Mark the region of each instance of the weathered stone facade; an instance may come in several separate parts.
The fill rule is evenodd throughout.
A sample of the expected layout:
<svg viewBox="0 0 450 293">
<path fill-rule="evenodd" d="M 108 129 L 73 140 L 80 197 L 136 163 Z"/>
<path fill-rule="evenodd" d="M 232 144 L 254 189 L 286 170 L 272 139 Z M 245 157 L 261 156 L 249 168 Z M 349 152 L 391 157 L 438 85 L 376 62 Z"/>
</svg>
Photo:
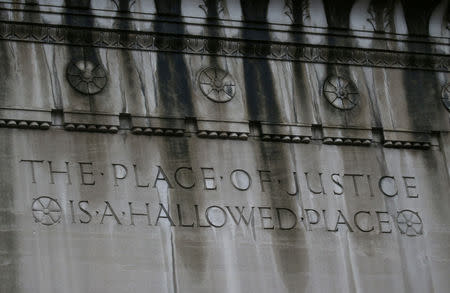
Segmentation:
<svg viewBox="0 0 450 293">
<path fill-rule="evenodd" d="M 0 3 L 0 292 L 347 292 L 448 292 L 450 285 L 450 101 L 449 12 L 447 0 L 414 1 L 386 0 L 260 0 L 104 0 L 98 1 L 24 0 Z"/>
</svg>

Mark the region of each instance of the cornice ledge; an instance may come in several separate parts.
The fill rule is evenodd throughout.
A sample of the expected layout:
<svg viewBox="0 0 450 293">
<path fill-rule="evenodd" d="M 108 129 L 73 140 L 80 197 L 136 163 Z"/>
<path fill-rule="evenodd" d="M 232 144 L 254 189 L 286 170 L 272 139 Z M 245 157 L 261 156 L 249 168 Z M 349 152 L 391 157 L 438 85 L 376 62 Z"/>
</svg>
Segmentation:
<svg viewBox="0 0 450 293">
<path fill-rule="evenodd" d="M 0 21 L 0 40 L 40 43 L 59 45 L 90 46 L 104 48 L 150 51 L 173 52 L 177 53 L 247 58 L 257 58 L 286 61 L 313 63 L 328 63 L 346 65 L 391 68 L 398 68 L 440 71 L 449 71 L 450 59 L 449 55 L 429 54 L 421 54 L 409 52 L 398 52 L 352 48 L 320 46 L 275 42 L 264 42 L 236 39 L 223 39 L 200 36 L 158 34 L 145 32 L 134 32 L 115 30 L 78 28 L 43 24 L 38 25 L 34 24 L 8 22 Z"/>
</svg>

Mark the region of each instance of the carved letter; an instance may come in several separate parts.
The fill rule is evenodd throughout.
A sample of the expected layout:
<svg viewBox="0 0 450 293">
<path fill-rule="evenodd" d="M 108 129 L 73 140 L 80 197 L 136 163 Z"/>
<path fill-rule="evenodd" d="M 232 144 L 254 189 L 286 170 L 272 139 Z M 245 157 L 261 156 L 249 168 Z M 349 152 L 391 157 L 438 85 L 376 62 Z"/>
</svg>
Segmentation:
<svg viewBox="0 0 450 293">
<path fill-rule="evenodd" d="M 328 231 L 332 232 L 336 232 L 337 231 L 336 229 L 332 230 L 329 229 L 328 224 L 327 218 L 326 215 L 326 210 L 322 210 L 324 219 L 324 224 L 327 230 Z"/>
<path fill-rule="evenodd" d="M 263 182 L 269 183 L 271 182 L 270 175 L 270 171 L 262 170 L 256 170 L 259 172 L 260 182 L 262 192 L 265 192 L 264 186 Z M 264 176 L 265 173 L 268 176 L 265 178 L 263 178 Z"/>
<path fill-rule="evenodd" d="M 389 214 L 386 212 L 376 211 L 377 217 L 379 224 L 379 228 L 381 233 L 391 233 L 392 231 L 390 224 L 389 218 Z M 383 227 L 384 227 L 383 224 L 388 224 L 388 230 L 384 230 Z M 388 216 L 387 219 L 382 219 L 382 215 L 386 215 Z"/>
<path fill-rule="evenodd" d="M 179 225 L 183 227 L 194 227 L 194 222 L 193 220 L 192 224 L 184 224 L 183 221 L 181 210 L 181 208 L 179 204 L 177 204 L 177 208 L 179 221 Z"/>
<path fill-rule="evenodd" d="M 240 169 L 236 169 L 231 172 L 230 176 L 230 180 L 233 186 L 237 189 L 241 191 L 245 191 L 249 189 L 251 185 L 251 178 L 249 174 L 244 170 Z M 242 178 L 246 176 L 246 179 Z"/>
<path fill-rule="evenodd" d="M 81 177 L 82 185 L 95 185 L 94 174 L 92 168 L 93 163 L 91 162 L 78 162 L 80 167 L 80 173 Z M 90 166 L 91 169 L 89 170 L 85 170 L 84 167 L 86 166 Z M 85 177 L 85 175 L 89 175 L 88 178 Z"/>
<path fill-rule="evenodd" d="M 226 208 L 231 216 L 236 225 L 239 225 L 241 220 L 242 218 L 242 220 L 245 224 L 247 227 L 251 222 L 253 226 L 254 220 L 254 207 L 251 207 L 251 211 L 249 216 L 247 220 L 244 215 L 243 215 L 245 207 L 243 207 L 240 210 L 238 206 L 235 206 L 235 207 L 239 214 L 239 218 L 237 220 L 231 209 L 229 206 L 226 206 Z"/>
<path fill-rule="evenodd" d="M 359 192 L 358 186 L 356 178 L 359 177 L 363 177 L 363 175 L 361 174 L 344 174 L 344 176 L 348 176 L 352 178 L 354 188 L 355 192 L 355 195 L 358 196 L 360 195 Z"/>
<path fill-rule="evenodd" d="M 370 192 L 370 196 L 373 197 L 374 197 L 374 193 L 373 190 L 372 185 L 371 181 L 372 182 L 370 178 L 370 175 L 367 175 L 367 180 Z"/>
<path fill-rule="evenodd" d="M 312 192 L 314 194 L 322 194 L 326 195 L 322 179 L 322 173 L 318 173 L 319 177 L 320 185 L 321 185 L 321 189 L 320 191 L 316 190 L 313 189 L 310 184 L 308 178 L 308 172 L 304 172 L 307 184 L 307 186 L 310 192 Z"/>
<path fill-rule="evenodd" d="M 343 186 L 341 182 L 340 183 L 340 178 L 339 174 L 336 173 L 331 175 L 331 179 L 334 184 L 334 187 L 339 189 L 338 190 L 334 189 L 333 188 L 333 193 L 336 195 L 342 195 L 344 190 L 343 191 Z"/>
<path fill-rule="evenodd" d="M 290 230 L 296 227 L 297 223 L 297 217 L 295 213 L 291 210 L 287 208 L 276 208 L 279 225 L 279 229 L 282 230 Z M 283 212 L 288 213 L 285 215 L 291 215 L 292 222 L 290 226 L 284 227 L 283 225 L 281 212 Z"/>
<path fill-rule="evenodd" d="M 192 172 L 192 168 L 190 167 L 180 167 L 175 171 L 175 175 L 174 175 L 176 183 L 181 187 L 185 189 L 190 189 L 194 187 L 195 185 L 195 178 L 192 183 L 188 185 L 183 185 L 180 181 L 179 177 L 179 172 L 183 171 L 181 170 L 186 170 L 190 171 L 191 174 Z"/>
<path fill-rule="evenodd" d="M 160 218 L 165 218 L 169 221 L 171 226 L 176 226 L 171 218 L 169 213 L 162 203 L 160 203 L 160 208 L 157 219 L 155 225 L 157 226 Z M 161 216 L 162 212 L 164 212 L 165 216 Z"/>
<path fill-rule="evenodd" d="M 310 232 L 312 230 L 310 226 L 311 225 L 318 224 L 320 220 L 320 216 L 319 212 L 313 209 L 305 209 L 305 217 L 308 223 L 309 228 Z M 314 212 L 312 213 L 316 216 L 315 217 L 314 221 L 311 219 L 309 211 L 310 212 Z"/>
<path fill-rule="evenodd" d="M 54 184 L 54 174 L 66 174 L 67 176 L 67 184 L 70 185 L 71 185 L 71 180 L 69 170 L 69 162 L 65 162 L 66 170 L 67 171 L 61 171 L 53 170 L 52 166 L 52 162 L 50 161 L 48 161 L 49 167 L 50 180 L 50 184 Z"/>
<path fill-rule="evenodd" d="M 205 171 L 211 171 L 214 173 L 214 169 L 212 168 L 201 168 L 202 173 L 203 177 L 204 185 L 205 190 L 216 190 L 217 188 L 215 181 L 215 177 L 213 173 L 212 175 L 205 174 L 208 173 Z"/>
<path fill-rule="evenodd" d="M 393 197 L 397 195 L 398 194 L 398 190 L 396 185 L 395 178 L 392 176 L 384 176 L 380 178 L 379 183 L 379 187 L 383 194 L 389 197 Z M 387 182 L 389 180 L 391 183 L 389 186 L 389 182 Z"/>
<path fill-rule="evenodd" d="M 136 185 L 138 187 L 147 188 L 149 187 L 149 183 L 148 182 L 145 186 L 145 184 L 140 184 L 139 179 L 137 168 L 136 164 L 133 164 L 133 168 L 135 177 Z"/>
<path fill-rule="evenodd" d="M 134 220 L 134 216 L 146 216 L 147 218 L 148 224 L 150 227 L 151 223 L 149 208 L 149 203 L 145 203 L 146 208 L 146 212 L 144 213 L 139 213 L 133 212 L 132 203 L 133 202 L 129 202 L 130 218 L 130 225 L 135 225 Z"/>
<path fill-rule="evenodd" d="M 153 185 L 153 188 L 155 188 L 159 180 L 160 181 L 165 181 L 167 183 L 168 187 L 169 188 L 173 188 L 169 180 L 164 171 L 161 167 L 162 166 L 157 166 L 158 168 L 158 172 Z"/>
<path fill-rule="evenodd" d="M 112 164 L 114 171 L 114 179 L 115 183 L 114 186 L 118 186 L 118 179 L 121 180 L 125 178 L 126 178 L 128 172 L 126 166 L 125 166 L 121 164 L 114 164 L 114 163 Z"/>
<path fill-rule="evenodd" d="M 74 204 L 73 200 L 69 200 L 70 205 L 71 215 L 72 223 L 74 224 L 76 223 L 75 218 Z"/>
<path fill-rule="evenodd" d="M 358 211 L 354 216 L 354 221 L 355 225 L 360 231 L 365 232 L 370 232 L 374 230 L 374 226 L 372 224 L 371 228 L 366 229 L 362 228 L 358 222 L 358 216 L 361 214 L 367 214 L 370 218 L 370 212 L 368 211 Z"/>
<path fill-rule="evenodd" d="M 32 183 L 36 183 L 35 170 L 34 166 L 35 167 L 34 163 L 42 163 L 45 161 L 41 160 L 22 160 L 19 162 L 23 162 L 30 163 L 31 172 L 32 178 Z"/>
<path fill-rule="evenodd" d="M 198 209 L 198 205 L 194 205 L 196 216 L 197 222 L 197 226 L 200 227 L 210 227 L 210 225 L 202 225 L 200 221 L 199 213 Z"/>
<path fill-rule="evenodd" d="M 226 224 L 227 220 L 227 215 L 224 209 L 218 206 L 211 206 L 207 208 L 205 214 L 207 222 L 212 226 L 218 228 L 222 227 Z M 214 224 L 212 220 L 211 222 L 210 215 L 210 211 L 211 209 L 215 209 L 220 210 L 223 216 L 223 223 L 221 224 Z"/>
<path fill-rule="evenodd" d="M 418 198 L 419 195 L 418 195 L 416 191 L 415 194 L 411 194 L 409 189 L 414 190 L 417 188 L 416 187 L 415 183 L 411 182 L 408 182 L 408 180 L 415 180 L 415 177 L 403 176 L 404 184 L 405 184 L 406 194 L 408 198 Z M 414 184 L 415 185 L 410 185 L 410 184 Z"/>
<path fill-rule="evenodd" d="M 113 216 L 114 218 L 120 226 L 122 224 L 119 219 L 115 212 L 114 211 L 112 207 L 108 201 L 105 201 L 106 204 L 105 209 L 102 216 L 100 224 L 104 224 L 103 223 L 105 216 Z M 109 209 L 112 212 L 109 214 L 107 214 L 107 210 Z"/>
<path fill-rule="evenodd" d="M 78 204 L 79 209 L 86 215 L 87 215 L 88 219 L 86 220 L 84 220 L 80 218 L 80 223 L 87 224 L 92 220 L 92 216 L 88 210 L 84 207 L 81 205 L 85 203 L 87 205 L 89 204 L 88 201 L 79 201 Z"/>
<path fill-rule="evenodd" d="M 295 187 L 295 191 L 292 193 L 291 193 L 288 191 L 286 191 L 287 194 L 291 196 L 296 196 L 299 192 L 299 186 L 298 182 L 297 173 L 295 172 L 293 172 L 294 181 Z"/>
<path fill-rule="evenodd" d="M 261 226 L 262 224 L 263 229 L 274 229 L 274 225 L 267 227 L 265 225 L 265 220 L 273 221 L 272 220 L 272 216 L 264 215 L 263 216 L 263 211 L 265 210 L 269 210 L 270 212 L 271 208 L 269 207 L 258 207 L 260 214 L 261 222 Z"/>
<path fill-rule="evenodd" d="M 343 214 L 342 214 L 341 210 L 338 210 L 338 216 L 337 221 L 335 226 L 334 231 L 338 231 L 338 225 L 342 224 L 346 225 L 349 231 L 352 232 L 353 232 L 353 230 Z M 342 221 L 339 220 L 343 219 L 342 220 Z"/>
</svg>

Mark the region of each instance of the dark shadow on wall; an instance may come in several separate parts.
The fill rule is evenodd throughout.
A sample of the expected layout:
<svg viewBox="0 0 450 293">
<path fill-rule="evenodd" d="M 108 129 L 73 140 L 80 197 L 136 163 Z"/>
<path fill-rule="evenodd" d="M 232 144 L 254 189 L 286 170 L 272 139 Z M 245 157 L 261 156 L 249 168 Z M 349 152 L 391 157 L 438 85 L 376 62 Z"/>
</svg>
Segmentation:
<svg viewBox="0 0 450 293">
<path fill-rule="evenodd" d="M 146 82 L 139 72 L 131 50 L 119 50 L 118 54 L 122 69 L 125 74 L 120 74 L 120 79 L 126 84 L 125 88 L 121 89 L 122 93 L 122 113 L 129 113 L 134 114 L 135 105 L 142 105 L 142 101 L 140 101 L 140 93 L 144 99 L 145 111 L 146 114 L 150 113 L 148 97 L 146 95 Z M 119 19 L 115 21 L 114 26 L 120 30 L 129 31 L 134 29 L 131 20 L 126 16 L 130 16 L 130 9 L 134 1 L 132 0 L 118 0 L 116 4 L 117 6 Z M 120 40 L 124 45 L 134 41 L 130 39 L 129 34 L 125 33 L 126 34 L 120 34 Z"/>
<path fill-rule="evenodd" d="M 411 127 L 415 130 L 420 130 L 429 131 L 432 125 L 432 123 L 441 103 L 439 98 L 441 86 L 435 73 L 429 71 L 405 69 L 403 76 L 403 86 L 408 109 L 408 116 L 411 117 Z M 435 8 L 439 4 L 440 0 L 421 1 L 417 0 L 401 0 L 402 4 L 409 37 L 413 37 L 417 35 L 427 36 L 429 33 L 429 24 L 431 15 Z M 419 44 L 423 50 L 424 45 L 427 52 L 434 52 L 433 46 L 427 43 Z M 408 50 L 414 51 L 416 48 L 416 43 L 407 43 Z M 414 63 L 413 58 L 410 62 Z"/>
<path fill-rule="evenodd" d="M 328 28 L 337 28 L 348 29 L 350 21 L 350 13 L 353 6 L 356 0 L 341 0 L 337 1 L 333 0 L 324 0 L 323 2 L 327 20 Z"/>
<path fill-rule="evenodd" d="M 306 64 L 299 62 L 292 62 L 293 74 L 293 85 L 295 89 L 295 94 L 294 99 L 298 100 L 300 109 L 296 110 L 296 122 L 299 122 L 300 118 L 303 121 L 313 121 L 319 124 L 321 124 L 317 101 L 311 97 L 308 89 L 310 86 L 309 79 L 314 78 L 314 77 L 307 74 L 305 70 Z M 292 13 L 291 20 L 293 24 L 293 28 L 304 25 L 305 15 L 309 15 L 309 0 L 293 0 L 290 2 Z M 299 44 L 305 44 L 307 41 L 303 34 L 299 33 L 294 29 L 291 33 L 291 37 L 293 41 Z M 298 117 L 297 111 L 301 113 L 304 117 Z M 307 109 L 312 109 L 312 111 L 305 110 Z"/>
<path fill-rule="evenodd" d="M 78 26 L 95 27 L 94 18 L 90 8 L 91 4 L 90 0 L 85 0 L 81 1 L 75 0 L 65 0 L 66 12 L 63 21 L 65 25 L 77 27 Z M 68 46 L 69 60 L 67 60 L 67 65 L 70 62 L 77 62 L 81 60 L 92 62 L 94 65 L 99 65 L 104 66 L 98 52 L 98 50 L 90 46 L 81 47 L 75 46 Z M 87 44 L 93 44 L 93 36 L 91 30 L 85 30 L 82 36 L 82 40 L 79 40 L 80 36 L 69 30 L 68 36 L 67 37 L 70 44 L 78 44 L 83 41 Z M 88 95 L 90 111 L 94 113 L 97 112 L 95 103 L 95 99 L 93 95 Z M 85 16 L 73 14 L 71 9 L 85 9 L 84 13 Z M 66 68 L 65 67 L 64 73 L 65 75 Z"/>
<path fill-rule="evenodd" d="M 243 64 L 248 117 L 253 121 L 279 123 L 286 122 L 277 100 L 283 97 L 277 96 L 274 77 L 268 59 L 259 59 L 243 58 Z M 289 145 L 281 145 L 277 143 L 267 142 L 256 140 L 252 148 L 252 154 L 259 170 L 272 170 L 271 176 L 276 176 L 291 167 L 295 168 L 293 147 Z M 286 235 L 277 231 L 272 231 L 272 238 L 273 244 L 272 249 L 274 256 L 274 268 L 286 289 L 293 292 L 301 286 L 297 280 L 293 280 L 290 269 L 292 263 L 296 263 L 296 268 L 299 272 L 308 271 L 309 261 L 296 254 L 289 254 L 280 244 L 285 240 Z M 271 39 L 268 30 L 267 17 L 269 4 L 269 0 L 259 1 L 240 0 L 244 20 L 242 31 L 242 39 Z M 270 202 L 269 206 L 275 207 L 282 205 L 294 210 L 298 208 L 294 201 L 289 201 L 285 198 L 290 196 L 285 193 L 281 195 L 278 189 L 272 186 L 265 191 L 264 196 L 268 198 Z M 255 48 L 253 43 L 246 43 L 243 51 L 250 55 Z M 297 231 L 288 237 L 290 241 L 299 241 L 299 237 L 302 231 Z M 259 27 L 264 29 L 256 31 L 248 29 L 251 22 L 257 22 Z M 265 52 L 268 56 L 271 52 Z"/>
<path fill-rule="evenodd" d="M 176 54 L 157 52 L 157 83 L 158 89 L 157 106 L 161 114 L 166 115 L 173 115 L 185 117 L 190 117 L 194 116 L 194 110 L 192 100 L 190 80 L 187 66 L 182 54 Z M 170 15 L 177 20 L 181 22 L 181 0 L 155 0 L 157 13 L 156 18 L 157 21 L 163 19 L 165 15 Z M 184 33 L 184 26 L 180 23 L 171 27 L 175 30 L 171 32 L 181 35 Z M 156 22 L 155 27 L 155 31 L 160 32 L 164 32 L 164 25 L 160 22 Z M 164 39 L 156 37 L 156 47 L 165 47 Z M 183 46 L 183 41 L 180 36 L 175 42 L 179 46 Z"/>
<path fill-rule="evenodd" d="M 345 0 L 341 1 L 325 0 L 323 1 L 328 27 L 329 29 L 336 28 L 343 29 L 350 33 L 350 14 L 355 1 L 356 0 Z M 331 113 L 335 119 L 341 120 L 338 124 L 348 125 L 349 115 L 355 115 L 354 113 L 359 110 L 358 105 L 349 110 L 342 110 L 336 108 L 329 103 L 323 103 L 329 113 Z M 350 69 L 347 65 L 336 65 L 328 63 L 327 62 L 325 79 L 332 76 L 337 76 L 352 80 Z M 336 46 L 336 40 L 333 35 L 327 34 L 327 46 Z M 354 44 L 350 40 L 346 40 L 344 45 L 351 48 Z M 321 98 L 323 98 L 323 85 L 325 81 L 324 79 L 321 83 Z"/>
<path fill-rule="evenodd" d="M 20 268 L 22 262 L 19 247 L 17 231 L 18 227 L 16 216 L 14 203 L 15 199 L 14 185 L 14 181 L 11 177 L 15 173 L 9 172 L 15 169 L 15 163 L 12 158 L 15 158 L 12 151 L 15 147 L 13 144 L 13 139 L 7 135 L 3 134 L 0 143 L 0 160 L 2 163 L 2 168 L 0 171 L 0 188 L 1 192 L 0 211 L 0 292 L 17 293 L 22 292 L 21 288 L 23 285 L 20 276 L 21 275 Z"/>
<path fill-rule="evenodd" d="M 244 58 L 243 61 L 247 106 L 247 110 L 250 120 L 256 121 L 281 122 L 282 118 L 277 99 L 274 82 L 271 69 L 267 59 L 256 59 Z M 248 22 L 261 22 L 264 29 L 268 28 L 267 22 L 268 0 L 259 1 L 255 0 L 241 0 L 241 5 L 244 21 L 242 32 L 242 36 L 244 40 L 253 38 L 270 39 L 269 33 L 265 30 L 253 31 L 247 29 L 249 25 Z M 252 51 L 255 50 L 254 43 L 245 43 L 243 49 L 245 54 L 251 54 Z"/>
</svg>

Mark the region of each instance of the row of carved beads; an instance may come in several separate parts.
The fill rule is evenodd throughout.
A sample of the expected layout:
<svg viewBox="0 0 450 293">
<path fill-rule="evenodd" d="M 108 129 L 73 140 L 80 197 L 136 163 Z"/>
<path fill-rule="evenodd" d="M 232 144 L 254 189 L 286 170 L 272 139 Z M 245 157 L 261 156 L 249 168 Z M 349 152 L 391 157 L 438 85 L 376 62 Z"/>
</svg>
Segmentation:
<svg viewBox="0 0 450 293">
<path fill-rule="evenodd" d="M 429 149 L 431 146 L 432 145 L 428 142 L 419 142 L 399 141 L 394 141 L 388 140 L 384 142 L 383 146 L 389 148 L 397 148 L 416 149 Z"/>
<path fill-rule="evenodd" d="M 131 132 L 136 135 L 155 136 L 167 136 L 184 137 L 186 133 L 185 129 L 152 127 L 132 127 Z M 390 138 L 386 138 L 381 141 L 383 146 L 387 148 L 410 149 L 427 149 L 431 148 L 431 141 L 427 140 L 393 140 Z M 118 126 L 114 125 L 101 125 L 77 123 L 68 123 L 64 125 L 64 129 L 68 131 L 94 132 L 101 133 L 116 133 L 120 130 Z M 200 130 L 196 132 L 199 138 L 214 139 L 247 140 L 250 135 L 248 132 Z M 47 130 L 51 127 L 51 123 L 47 122 L 4 119 L 0 119 L 0 127 L 10 128 L 35 129 Z M 292 143 L 310 143 L 313 138 L 309 135 L 266 134 L 261 134 L 260 138 L 262 141 Z M 331 137 L 327 136 L 322 139 L 323 144 L 332 145 L 365 146 L 367 147 L 372 145 L 374 141 L 370 138 Z"/>
<path fill-rule="evenodd" d="M 64 126 L 65 130 L 72 131 L 81 131 L 94 132 L 113 133 L 117 133 L 119 129 L 117 126 L 104 125 L 84 124 L 73 123 L 69 123 Z"/>
<path fill-rule="evenodd" d="M 200 131 L 196 134 L 201 138 L 211 138 L 216 139 L 214 138 L 223 139 L 228 139 L 243 140 L 247 140 L 248 138 L 248 133 L 235 132 L 221 131 Z"/>
<path fill-rule="evenodd" d="M 277 134 L 267 135 L 267 134 L 262 136 L 262 140 L 267 141 L 283 142 L 290 143 L 308 143 L 311 141 L 311 137 L 309 136 L 289 135 L 275 135 Z"/>
<path fill-rule="evenodd" d="M 132 133 L 138 135 L 147 135 L 168 136 L 183 136 L 185 132 L 184 131 L 183 129 L 179 129 L 161 128 L 156 128 L 148 127 L 144 128 L 140 127 L 136 127 L 132 128 Z"/>
<path fill-rule="evenodd" d="M 365 146 L 369 146 L 372 144 L 372 140 L 370 139 L 347 138 L 343 138 L 339 137 L 335 138 L 331 137 L 326 137 L 322 140 L 324 144 L 337 145 L 346 145 Z"/>
<path fill-rule="evenodd" d="M 50 123 L 46 122 L 31 121 L 17 120 L 5 120 L 1 119 L 0 122 L 0 127 L 18 128 L 29 129 L 37 129 L 46 130 L 50 128 Z"/>
</svg>

